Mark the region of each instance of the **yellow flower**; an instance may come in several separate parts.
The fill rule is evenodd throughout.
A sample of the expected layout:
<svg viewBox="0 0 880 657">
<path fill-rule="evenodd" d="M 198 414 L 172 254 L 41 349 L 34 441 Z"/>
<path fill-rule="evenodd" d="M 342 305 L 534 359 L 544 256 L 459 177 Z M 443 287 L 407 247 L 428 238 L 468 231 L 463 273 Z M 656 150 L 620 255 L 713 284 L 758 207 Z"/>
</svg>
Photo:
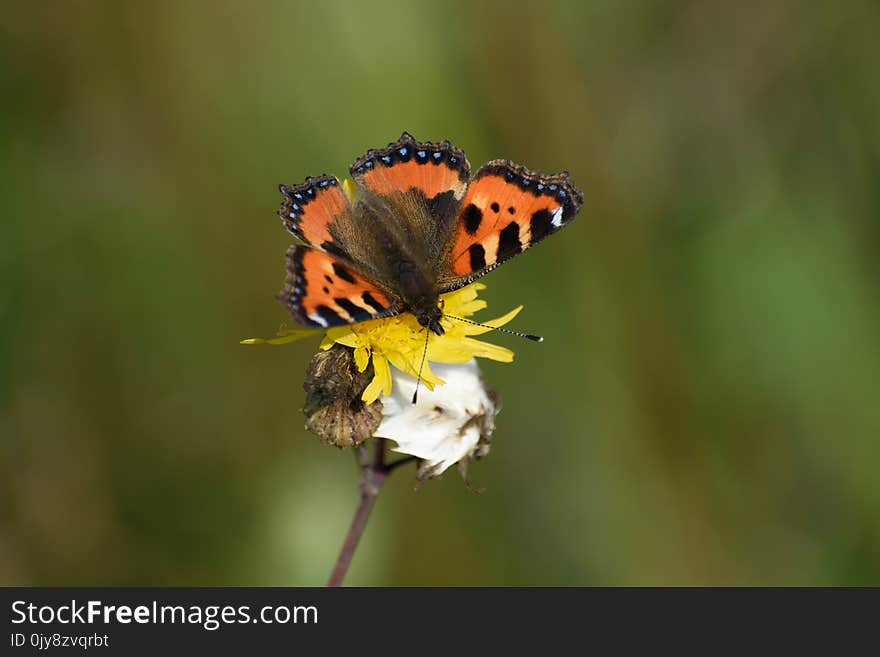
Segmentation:
<svg viewBox="0 0 880 657">
<path fill-rule="evenodd" d="M 328 329 L 321 345 L 321 349 L 329 349 L 335 342 L 353 348 L 355 361 L 359 371 L 364 372 L 372 359 L 374 377 L 362 395 L 363 402 L 370 403 L 376 400 L 380 394 L 391 395 L 392 379 L 389 364 L 412 376 L 417 378 L 425 347 L 425 330 L 411 313 Z M 483 357 L 502 362 L 512 362 L 514 353 L 508 349 L 474 339 L 469 336 L 482 334 L 513 319 L 523 307 L 519 306 L 502 317 L 485 322 L 485 328 L 445 317 L 441 320 L 445 333 L 439 336 L 433 333 L 428 334 L 426 362 L 422 370 L 422 381 L 431 390 L 444 382 L 431 371 L 429 362 L 444 363 L 464 363 L 475 357 Z M 467 318 L 487 306 L 485 301 L 477 299 L 478 292 L 486 287 L 483 283 L 474 283 L 459 290 L 441 295 L 441 306 L 446 314 Z"/>
<path fill-rule="evenodd" d="M 390 395 L 392 387 L 391 365 L 413 377 L 417 377 L 425 349 L 425 330 L 410 312 L 391 317 L 372 320 L 328 329 L 320 347 L 325 350 L 338 343 L 354 349 L 355 362 L 359 371 L 364 372 L 372 360 L 374 377 L 362 394 L 362 401 L 372 404 L 381 394 Z M 512 320 L 522 310 L 521 305 L 501 317 L 484 322 L 485 326 L 478 326 L 446 317 L 441 320 L 445 333 L 441 336 L 428 332 L 426 360 L 421 375 L 422 382 L 431 390 L 445 382 L 431 371 L 429 363 L 466 363 L 474 357 L 487 358 L 501 362 L 512 362 L 514 354 L 509 349 L 474 339 L 470 336 L 483 334 Z M 467 318 L 487 306 L 486 302 L 477 298 L 478 292 L 486 287 L 483 283 L 475 283 L 441 296 L 441 309 L 450 315 Z M 280 329 L 276 338 L 266 340 L 258 339 L 243 340 L 243 344 L 281 344 L 319 333 L 323 329 Z"/>
</svg>

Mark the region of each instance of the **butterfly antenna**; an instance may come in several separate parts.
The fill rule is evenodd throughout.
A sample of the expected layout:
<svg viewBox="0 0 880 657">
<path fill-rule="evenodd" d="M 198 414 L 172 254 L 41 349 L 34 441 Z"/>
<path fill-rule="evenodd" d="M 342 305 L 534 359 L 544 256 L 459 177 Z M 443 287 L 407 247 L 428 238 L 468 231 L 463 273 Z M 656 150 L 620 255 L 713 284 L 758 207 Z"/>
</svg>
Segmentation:
<svg viewBox="0 0 880 657">
<path fill-rule="evenodd" d="M 501 327 L 496 327 L 484 324 L 467 319 L 447 314 L 444 314 L 445 317 L 455 320 L 493 330 L 538 342 L 542 342 L 544 338 L 540 336 L 521 332 Z"/>
<path fill-rule="evenodd" d="M 428 345 L 428 341 L 430 336 L 430 332 L 427 328 L 423 330 L 425 330 L 426 336 L 424 348 L 422 357 L 418 373 L 417 381 L 412 400 L 412 404 L 415 405 L 417 401 L 417 395 L 421 378 L 421 376 L 426 357 Z"/>
</svg>

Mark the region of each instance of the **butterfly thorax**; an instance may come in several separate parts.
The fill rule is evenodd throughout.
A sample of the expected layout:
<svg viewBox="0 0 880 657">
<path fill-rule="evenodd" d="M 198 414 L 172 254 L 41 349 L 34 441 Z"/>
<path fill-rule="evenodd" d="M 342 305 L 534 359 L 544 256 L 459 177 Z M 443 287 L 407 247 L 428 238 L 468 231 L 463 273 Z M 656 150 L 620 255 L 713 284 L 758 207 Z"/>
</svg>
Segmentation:
<svg viewBox="0 0 880 657">
<path fill-rule="evenodd" d="M 438 335 L 442 335 L 444 330 L 440 322 L 443 313 L 439 307 L 439 296 L 437 290 L 436 283 L 426 275 L 425 269 L 406 259 L 397 259 L 392 266 L 396 270 L 399 289 L 398 290 L 406 307 L 417 319 L 420 325 L 424 326 Z"/>
</svg>

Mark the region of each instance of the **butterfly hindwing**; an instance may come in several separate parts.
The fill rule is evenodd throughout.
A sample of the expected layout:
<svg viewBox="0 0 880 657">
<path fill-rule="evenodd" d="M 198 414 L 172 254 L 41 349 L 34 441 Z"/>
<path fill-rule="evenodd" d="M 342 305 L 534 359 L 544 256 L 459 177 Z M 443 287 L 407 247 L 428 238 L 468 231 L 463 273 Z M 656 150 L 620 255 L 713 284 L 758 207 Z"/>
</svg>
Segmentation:
<svg viewBox="0 0 880 657">
<path fill-rule="evenodd" d="M 567 174 L 543 175 L 506 160 L 494 160 L 482 166 L 472 180 L 462 201 L 451 242 L 447 275 L 440 282 L 441 291 L 448 291 L 467 284 L 566 225 L 577 213 L 583 202 L 583 195 L 574 185 Z"/>
<path fill-rule="evenodd" d="M 320 176 L 306 178 L 304 183 L 293 186 L 281 185 L 279 188 L 283 196 L 282 204 L 279 215 L 288 231 L 307 244 L 332 252 L 333 239 L 328 227 L 337 219 L 351 210 L 350 205 L 336 177 L 324 174 Z"/>
<path fill-rule="evenodd" d="M 321 251 L 297 244 L 287 251 L 288 273 L 286 285 L 278 297 L 288 308 L 292 315 L 304 324 L 320 328 L 343 325 L 398 313 L 396 305 L 388 295 L 353 270 L 351 266 Z"/>
</svg>

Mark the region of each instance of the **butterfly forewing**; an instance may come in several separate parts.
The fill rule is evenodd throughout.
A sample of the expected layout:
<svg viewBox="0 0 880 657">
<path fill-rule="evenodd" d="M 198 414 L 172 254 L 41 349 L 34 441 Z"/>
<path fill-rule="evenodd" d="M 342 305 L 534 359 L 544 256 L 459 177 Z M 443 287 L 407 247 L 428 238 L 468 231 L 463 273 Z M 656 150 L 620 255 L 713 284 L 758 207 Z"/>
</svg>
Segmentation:
<svg viewBox="0 0 880 657">
<path fill-rule="evenodd" d="M 572 183 L 567 174 L 543 175 L 505 160 L 495 160 L 481 167 L 470 184 L 461 204 L 454 234 L 450 238 L 449 264 L 447 276 L 439 283 L 442 291 L 454 289 L 479 277 L 563 227 L 575 216 L 583 202 L 583 195 Z"/>
<path fill-rule="evenodd" d="M 448 192 L 459 201 L 465 192 L 470 174 L 470 166 L 463 152 L 445 141 L 438 144 L 417 141 L 405 131 L 399 140 L 382 149 L 371 149 L 350 167 L 350 173 L 357 183 L 380 195 L 388 195 L 416 190 L 429 200 Z"/>
</svg>

